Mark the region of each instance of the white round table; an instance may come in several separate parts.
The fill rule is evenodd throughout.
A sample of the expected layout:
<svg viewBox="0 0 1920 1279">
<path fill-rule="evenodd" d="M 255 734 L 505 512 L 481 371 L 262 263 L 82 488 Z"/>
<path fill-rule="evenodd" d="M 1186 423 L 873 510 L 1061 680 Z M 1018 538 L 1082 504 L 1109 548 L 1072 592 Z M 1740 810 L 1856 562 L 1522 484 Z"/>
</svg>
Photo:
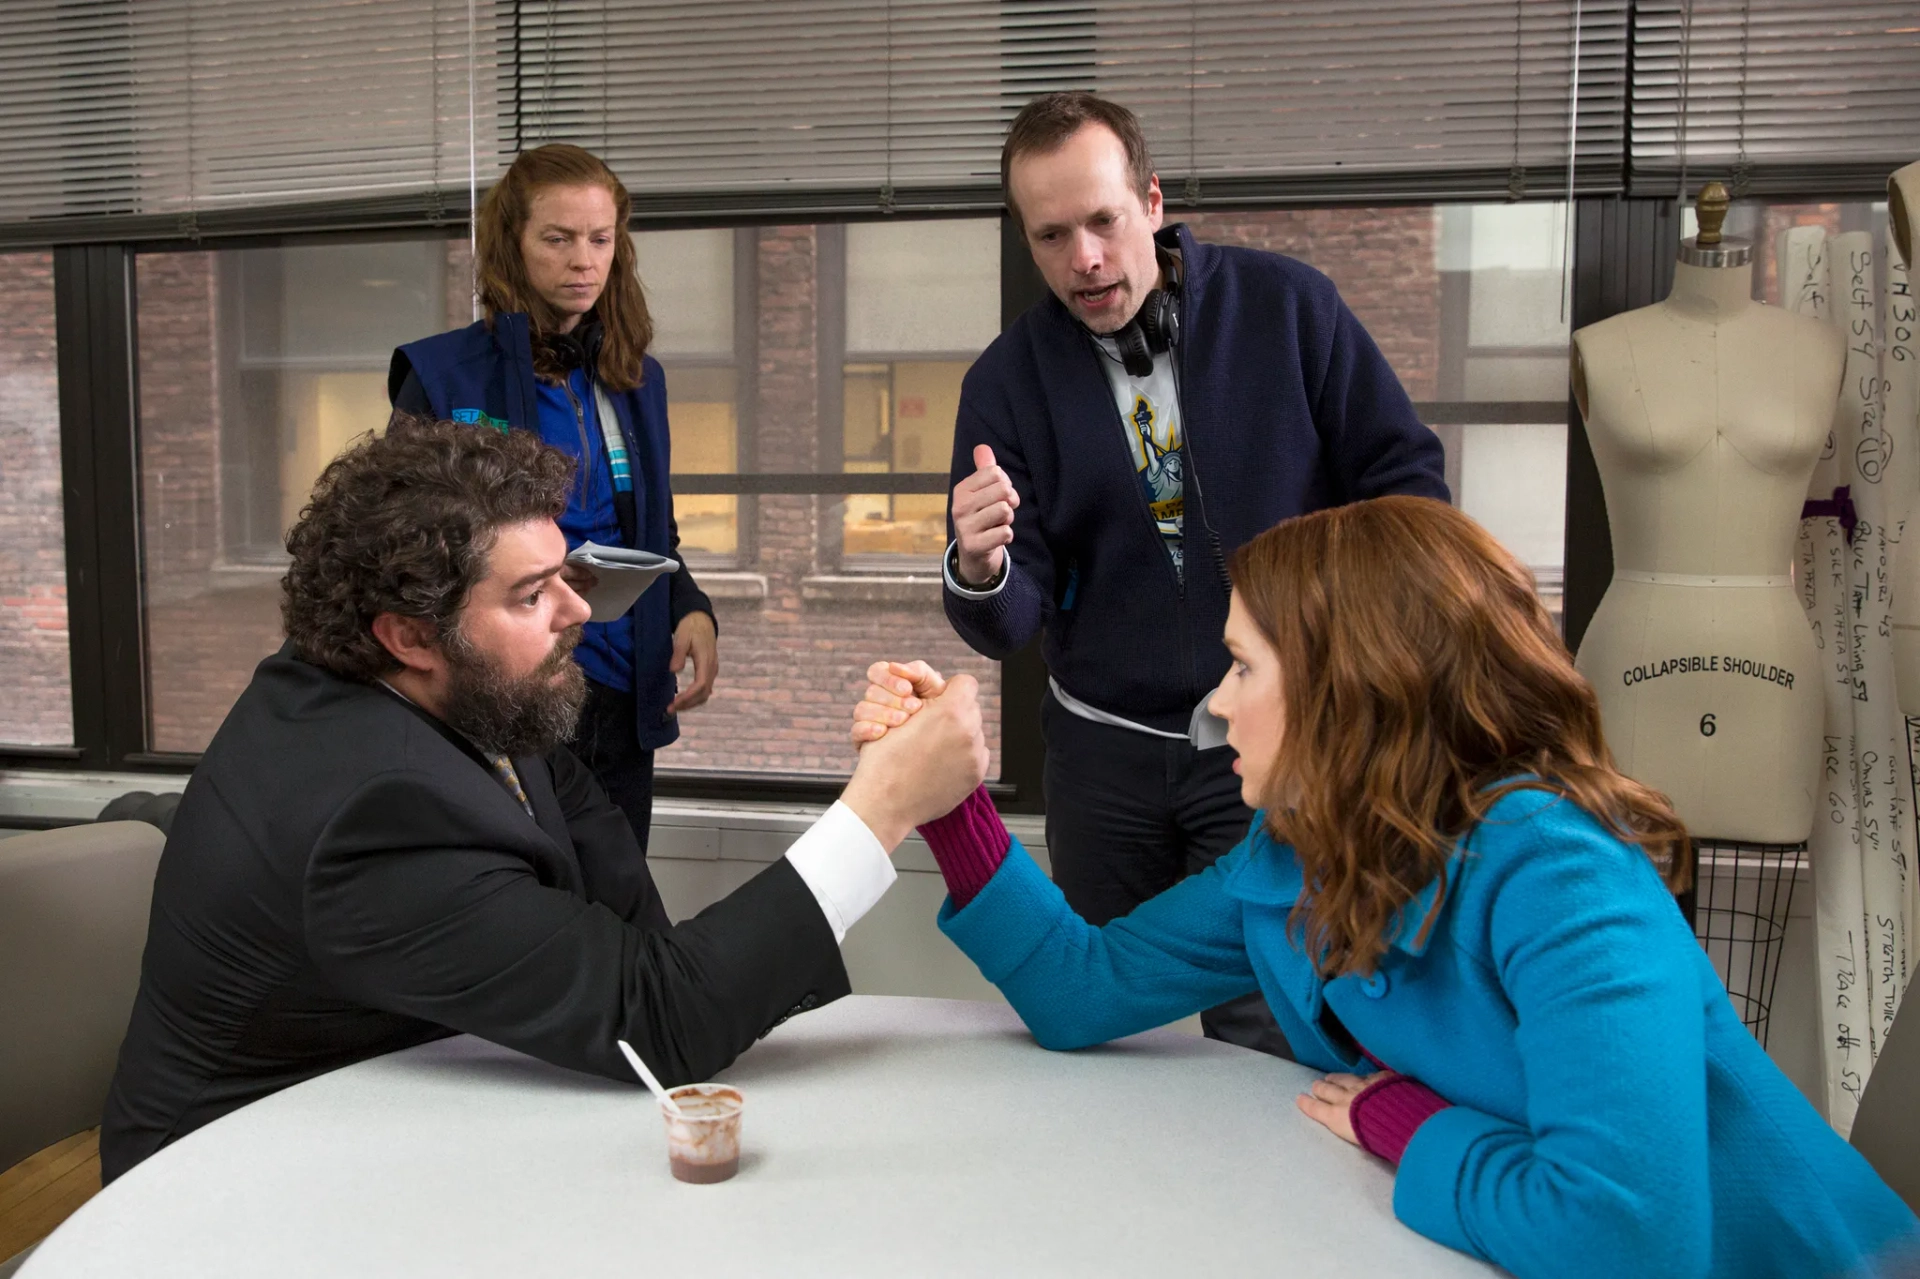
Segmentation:
<svg viewBox="0 0 1920 1279">
<path fill-rule="evenodd" d="M 407 1275 L 612 1277 L 674 1275 L 1137 1275 L 1267 1273 L 1291 1276 L 1486 1276 L 1494 1270 L 1422 1238 L 1393 1220 L 1389 1169 L 1306 1120 L 1292 1102 L 1313 1072 L 1252 1052 L 1164 1030 L 1075 1054 L 1043 1051 L 1003 1004 L 854 996 L 785 1023 L 722 1076 L 746 1095 L 741 1174 L 720 1186 L 687 1186 L 670 1179 L 657 1107 L 641 1089 L 556 1068 L 466 1036 L 346 1067 L 248 1106 L 162 1150 L 90 1201 L 29 1258 L 18 1279 Z"/>
</svg>

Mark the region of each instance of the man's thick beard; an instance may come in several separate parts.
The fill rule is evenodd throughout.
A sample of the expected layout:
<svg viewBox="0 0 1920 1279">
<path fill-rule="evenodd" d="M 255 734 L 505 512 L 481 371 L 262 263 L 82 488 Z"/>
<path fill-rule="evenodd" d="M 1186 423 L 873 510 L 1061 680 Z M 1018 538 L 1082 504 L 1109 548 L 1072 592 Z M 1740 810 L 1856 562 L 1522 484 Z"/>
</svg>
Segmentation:
<svg viewBox="0 0 1920 1279">
<path fill-rule="evenodd" d="M 571 656 L 582 635 L 582 627 L 576 626 L 560 635 L 552 652 L 532 674 L 516 679 L 504 675 L 496 662 L 473 646 L 456 626 L 448 635 L 443 647 L 449 663 L 449 684 L 443 719 L 486 753 L 510 756 L 542 755 L 573 739 L 587 690 L 584 674 Z"/>
</svg>

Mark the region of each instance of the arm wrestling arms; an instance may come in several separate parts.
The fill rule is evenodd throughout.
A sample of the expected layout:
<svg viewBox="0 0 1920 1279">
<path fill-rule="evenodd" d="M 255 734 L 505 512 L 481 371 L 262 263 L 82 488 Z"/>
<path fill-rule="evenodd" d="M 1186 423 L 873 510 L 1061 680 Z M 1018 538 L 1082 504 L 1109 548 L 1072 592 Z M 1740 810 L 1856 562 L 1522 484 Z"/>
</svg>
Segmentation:
<svg viewBox="0 0 1920 1279">
<path fill-rule="evenodd" d="M 1246 953 L 1239 906 L 1222 891 L 1213 868 L 1184 880 L 1123 918 L 1095 929 L 1070 909 L 1058 890 L 1013 838 L 997 871 L 963 909 L 949 901 L 940 912 L 939 926 L 1007 998 L 1043 1047 L 1060 1050 L 1089 1046 L 1156 1027 L 1256 990 L 1257 983 Z"/>
</svg>

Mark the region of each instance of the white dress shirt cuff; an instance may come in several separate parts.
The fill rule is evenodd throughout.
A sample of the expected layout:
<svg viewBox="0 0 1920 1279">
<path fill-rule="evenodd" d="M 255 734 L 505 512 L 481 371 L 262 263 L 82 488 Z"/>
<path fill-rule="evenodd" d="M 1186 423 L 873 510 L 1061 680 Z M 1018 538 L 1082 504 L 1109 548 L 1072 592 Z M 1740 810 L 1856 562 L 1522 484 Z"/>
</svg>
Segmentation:
<svg viewBox="0 0 1920 1279">
<path fill-rule="evenodd" d="M 897 877 L 894 867 L 881 843 L 854 811 L 837 801 L 787 850 L 786 857 L 814 895 L 833 931 L 836 943 L 843 942 L 847 931 L 876 904 Z"/>
<path fill-rule="evenodd" d="M 1010 550 L 1004 554 L 1001 569 L 995 581 L 986 587 L 976 588 L 964 585 L 958 578 L 955 569 L 957 562 L 957 540 L 950 543 L 942 559 L 942 574 L 946 588 L 967 599 L 991 599 L 1004 590 L 1010 577 L 1011 559 Z"/>
</svg>

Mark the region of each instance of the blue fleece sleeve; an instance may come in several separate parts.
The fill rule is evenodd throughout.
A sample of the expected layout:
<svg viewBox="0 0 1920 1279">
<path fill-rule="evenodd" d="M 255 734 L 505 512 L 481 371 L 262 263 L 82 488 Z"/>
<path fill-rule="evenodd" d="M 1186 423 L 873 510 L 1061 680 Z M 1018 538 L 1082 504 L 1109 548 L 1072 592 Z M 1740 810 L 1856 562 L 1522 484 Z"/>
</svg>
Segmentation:
<svg viewBox="0 0 1920 1279">
<path fill-rule="evenodd" d="M 1041 631 L 1045 604 L 1053 591 L 1053 563 L 1040 529 L 1038 503 L 1033 494 L 1029 473 L 1006 413 L 991 411 L 991 393 L 982 390 L 971 373 L 965 381 L 955 427 L 947 524 L 950 543 L 955 537 L 950 489 L 975 473 L 972 457 L 975 445 L 986 444 L 993 449 L 996 463 L 1006 471 L 1020 500 L 1014 519 L 1014 542 L 1008 547 L 1007 580 L 1004 588 L 988 599 L 970 599 L 942 589 L 945 611 L 956 632 L 976 651 L 994 660 L 1003 660 L 1026 646 Z"/>
<path fill-rule="evenodd" d="M 1257 984 L 1246 954 L 1239 903 L 1222 890 L 1220 874 L 1212 868 L 1190 877 L 1105 928 L 1093 928 L 1077 916 L 1015 838 L 994 878 L 962 909 L 955 911 L 949 898 L 939 915 L 940 927 L 1006 996 L 1042 1046 L 1055 1050 L 1083 1047 L 1157 1027 L 1255 990 Z"/>
<path fill-rule="evenodd" d="M 1461 1105 L 1435 1115 L 1416 1131 L 1399 1166 L 1393 1202 L 1400 1220 L 1431 1239 L 1489 1260 L 1517 1275 L 1570 1279 L 1629 1274 L 1650 1279 L 1708 1274 L 1711 1250 L 1704 1012 L 1695 943 L 1649 861 L 1585 820 L 1548 823 L 1521 854 L 1501 861 L 1510 871 L 1492 887 L 1486 961 L 1517 1014 L 1517 1046 L 1525 1082 L 1525 1123 L 1513 1123 Z"/>
<path fill-rule="evenodd" d="M 1356 501 L 1391 494 L 1409 494 L 1449 500 L 1443 447 L 1437 435 L 1420 421 L 1399 379 L 1368 332 L 1329 285 L 1328 295 L 1314 318 L 1312 344 L 1318 346 L 1322 372 L 1318 387 L 1308 386 L 1318 432 L 1345 501 Z"/>
</svg>

